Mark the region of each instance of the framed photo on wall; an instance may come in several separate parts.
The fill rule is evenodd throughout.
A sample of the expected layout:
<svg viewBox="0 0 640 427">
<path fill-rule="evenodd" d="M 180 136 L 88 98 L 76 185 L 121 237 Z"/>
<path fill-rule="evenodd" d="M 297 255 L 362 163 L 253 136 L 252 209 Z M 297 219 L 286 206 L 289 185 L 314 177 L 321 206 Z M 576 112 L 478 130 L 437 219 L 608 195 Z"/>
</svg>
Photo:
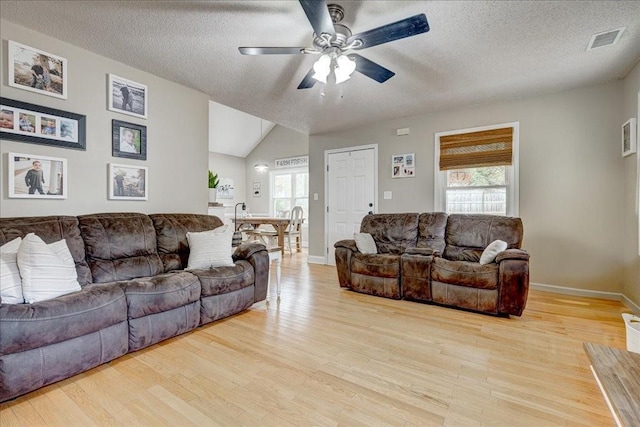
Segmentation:
<svg viewBox="0 0 640 427">
<path fill-rule="evenodd" d="M 8 84 L 10 86 L 58 98 L 67 99 L 67 59 L 39 49 L 28 46 L 9 40 L 8 43 Z"/>
<path fill-rule="evenodd" d="M 637 151 L 636 130 L 636 118 L 632 118 L 625 122 L 622 126 L 622 153 L 623 157 L 625 157 L 636 152 Z"/>
<path fill-rule="evenodd" d="M 39 155 L 15 153 L 7 153 L 8 159 L 8 198 L 43 199 L 67 199 L 67 159 Z"/>
<path fill-rule="evenodd" d="M 415 153 L 407 153 L 409 154 L 395 155 L 392 156 L 392 178 L 410 178 L 415 177 Z"/>
<path fill-rule="evenodd" d="M 110 200 L 148 200 L 148 168 L 139 166 L 116 164 L 111 163 L 108 168 L 109 180 L 109 187 L 108 191 Z"/>
<path fill-rule="evenodd" d="M 148 94 L 148 90 L 147 86 L 109 73 L 108 78 L 108 108 L 109 110 L 141 118 L 147 119 Z"/>
<path fill-rule="evenodd" d="M 121 157 L 142 160 L 147 160 L 147 130 L 146 126 L 139 125 L 125 122 L 113 119 L 112 122 L 112 155 L 115 157 Z"/>
<path fill-rule="evenodd" d="M 82 150 L 86 150 L 86 116 L 78 114 L 4 98 L 0 98 L 0 138 L 35 144 L 48 145 Z"/>
</svg>

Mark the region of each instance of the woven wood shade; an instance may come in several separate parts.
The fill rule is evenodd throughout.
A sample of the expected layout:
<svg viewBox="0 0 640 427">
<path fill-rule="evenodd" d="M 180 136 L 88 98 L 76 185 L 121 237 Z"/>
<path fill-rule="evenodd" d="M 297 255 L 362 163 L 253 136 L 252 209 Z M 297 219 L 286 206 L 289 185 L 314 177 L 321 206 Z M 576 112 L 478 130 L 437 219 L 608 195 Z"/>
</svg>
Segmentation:
<svg viewBox="0 0 640 427">
<path fill-rule="evenodd" d="M 440 137 L 440 170 L 463 169 L 463 168 L 512 165 L 512 151 L 513 131 L 512 127 L 483 131 L 449 135 Z"/>
</svg>

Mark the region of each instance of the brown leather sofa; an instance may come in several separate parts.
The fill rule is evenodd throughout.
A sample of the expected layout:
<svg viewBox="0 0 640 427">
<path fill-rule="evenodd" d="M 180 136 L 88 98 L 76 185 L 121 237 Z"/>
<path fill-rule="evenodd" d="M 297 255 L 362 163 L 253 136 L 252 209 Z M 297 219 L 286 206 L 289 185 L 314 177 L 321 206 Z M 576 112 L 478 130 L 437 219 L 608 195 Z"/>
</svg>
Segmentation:
<svg viewBox="0 0 640 427">
<path fill-rule="evenodd" d="M 48 243 L 65 239 L 75 262 L 81 290 L 55 298 L 30 304 L 0 304 L 0 402 L 7 400 L 105 363 L 127 353 L 141 349 L 208 323 L 237 313 L 266 298 L 269 262 L 266 247 L 257 243 L 240 245 L 233 254 L 235 266 L 184 271 L 190 253 L 185 233 L 209 230 L 222 225 L 222 221 L 214 216 L 187 214 L 102 213 L 90 215 L 11 218 L 0 219 L 0 245 L 32 232 Z"/>
<path fill-rule="evenodd" d="M 484 215 L 469 215 L 437 213 L 368 214 L 361 223 L 361 232 L 371 234 L 376 244 L 377 254 L 364 254 L 359 251 L 354 240 L 343 240 L 335 243 L 335 256 L 340 286 L 359 292 L 396 299 L 405 299 L 451 306 L 496 315 L 521 315 L 525 307 L 529 284 L 529 254 L 521 248 L 523 236 L 522 221 L 518 218 Z M 495 240 L 504 240 L 508 245 L 507 249 L 497 255 L 495 262 L 483 265 L 478 262 L 485 247 Z"/>
</svg>

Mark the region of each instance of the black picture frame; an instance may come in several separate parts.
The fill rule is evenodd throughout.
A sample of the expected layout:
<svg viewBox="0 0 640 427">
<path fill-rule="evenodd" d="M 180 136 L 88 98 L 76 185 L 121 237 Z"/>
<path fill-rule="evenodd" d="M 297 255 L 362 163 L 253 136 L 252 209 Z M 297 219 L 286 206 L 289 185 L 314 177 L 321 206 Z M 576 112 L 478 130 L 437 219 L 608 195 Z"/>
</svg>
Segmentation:
<svg viewBox="0 0 640 427">
<path fill-rule="evenodd" d="M 0 138 L 8 140 L 80 150 L 86 150 L 86 116 L 84 115 L 0 97 Z"/>
<path fill-rule="evenodd" d="M 120 157 L 132 159 L 143 160 L 147 160 L 147 127 L 142 125 L 122 121 L 114 119 L 112 121 L 112 155 L 115 157 Z M 131 140 L 127 143 L 125 134 L 129 134 L 128 130 L 132 136 Z"/>
</svg>

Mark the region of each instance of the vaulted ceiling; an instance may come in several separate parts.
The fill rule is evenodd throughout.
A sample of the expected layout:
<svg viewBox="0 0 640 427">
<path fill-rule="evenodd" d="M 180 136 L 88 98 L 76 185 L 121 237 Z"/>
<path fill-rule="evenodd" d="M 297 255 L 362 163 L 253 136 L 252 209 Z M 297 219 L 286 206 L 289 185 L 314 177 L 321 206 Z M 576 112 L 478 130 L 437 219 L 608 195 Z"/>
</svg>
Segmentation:
<svg viewBox="0 0 640 427">
<path fill-rule="evenodd" d="M 427 33 L 362 50 L 360 54 L 394 71 L 396 75 L 382 85 L 358 73 L 342 85 L 317 84 L 310 90 L 295 89 L 318 57 L 310 55 L 281 55 L 243 56 L 238 53 L 238 46 L 312 46 L 312 28 L 298 1 L 26 1 L 2 0 L 0 10 L 2 18 L 206 93 L 216 102 L 304 133 L 319 133 L 361 125 L 370 122 L 556 91 L 623 78 L 640 59 L 640 1 L 367 1 L 335 0 L 346 10 L 343 22 L 355 34 L 420 13 L 425 13 L 431 29 Z M 621 27 L 627 27 L 618 43 L 610 47 L 586 51 L 591 35 Z"/>
</svg>

